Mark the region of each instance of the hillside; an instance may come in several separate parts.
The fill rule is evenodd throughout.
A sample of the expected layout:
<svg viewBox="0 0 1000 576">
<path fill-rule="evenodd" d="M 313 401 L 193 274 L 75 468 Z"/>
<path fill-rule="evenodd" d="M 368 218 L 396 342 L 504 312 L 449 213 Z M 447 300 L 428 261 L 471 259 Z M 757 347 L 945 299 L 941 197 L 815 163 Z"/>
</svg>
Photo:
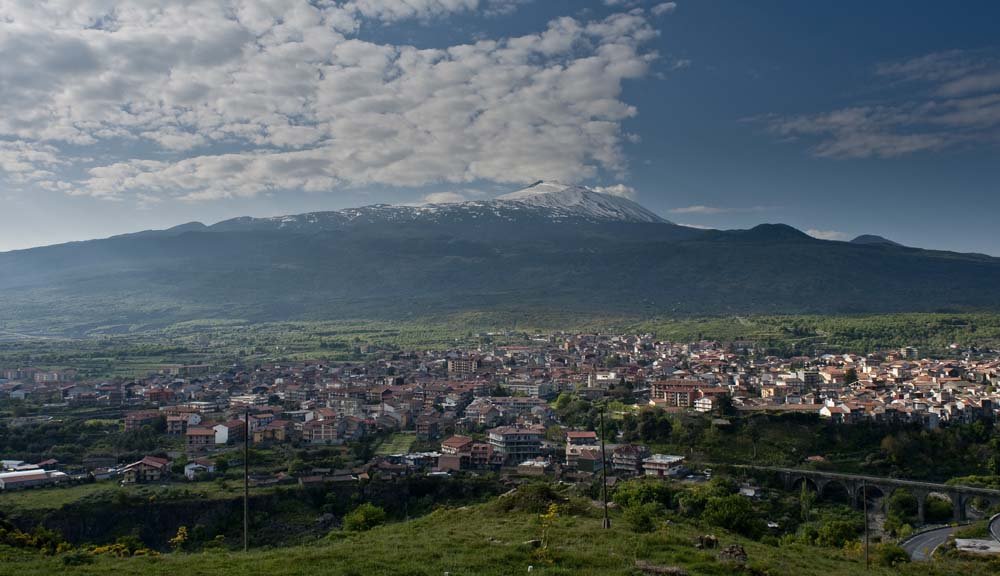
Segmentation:
<svg viewBox="0 0 1000 576">
<path fill-rule="evenodd" d="M 350 210 L 266 219 L 237 219 L 209 226 L 193 223 L 172 229 L 0 254 L 0 325 L 14 331 L 70 335 L 132 331 L 196 319 L 239 319 L 253 322 L 350 319 L 399 320 L 485 310 L 558 312 L 569 317 L 777 313 L 862 313 L 1000 310 L 1000 259 L 979 255 L 922 250 L 883 244 L 863 244 L 817 240 L 789 226 L 766 224 L 747 230 L 697 230 L 665 222 L 632 201 L 581 189 L 556 187 L 550 192 L 522 191 L 507 199 L 417 207 L 380 205 Z"/>
<path fill-rule="evenodd" d="M 91 564 L 71 565 L 58 556 L 46 557 L 10 549 L 0 549 L 0 560 L 9 573 L 24 576 L 47 576 L 51 573 L 131 576 L 275 573 L 294 575 L 452 575 L 504 576 L 529 572 L 542 575 L 637 575 L 636 563 L 683 569 L 672 574 L 709 575 L 753 574 L 795 574 L 799 576 L 848 576 L 865 570 L 861 558 L 851 558 L 839 550 L 797 545 L 774 546 L 717 531 L 722 546 L 739 543 L 748 552 L 747 568 L 717 558 L 717 550 L 696 550 L 695 541 L 706 531 L 695 526 L 675 523 L 649 534 L 635 534 L 617 513 L 611 531 L 603 531 L 598 515 L 559 515 L 551 522 L 545 536 L 550 547 L 545 555 L 528 543 L 543 536 L 539 515 L 520 512 L 498 513 L 492 505 L 439 511 L 414 521 L 390 525 L 362 533 L 337 533 L 334 539 L 312 545 L 252 551 L 248 554 L 218 551 L 193 554 L 174 553 L 151 557 L 117 558 L 98 555 Z M 873 567 L 872 574 L 917 574 L 931 576 L 961 573 L 971 576 L 990 574 L 993 567 L 989 563 L 943 560 L 932 563 L 911 564 L 892 569 Z"/>
</svg>

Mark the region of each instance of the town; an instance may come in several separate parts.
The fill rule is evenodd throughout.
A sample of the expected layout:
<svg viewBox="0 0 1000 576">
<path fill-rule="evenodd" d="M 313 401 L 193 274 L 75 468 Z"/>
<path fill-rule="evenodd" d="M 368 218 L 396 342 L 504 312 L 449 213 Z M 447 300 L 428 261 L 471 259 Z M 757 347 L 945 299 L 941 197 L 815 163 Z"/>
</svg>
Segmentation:
<svg viewBox="0 0 1000 576">
<path fill-rule="evenodd" d="M 185 478 L 211 476 L 218 463 L 215 455 L 247 442 L 255 446 L 349 446 L 375 438 L 393 440 L 382 451 L 350 469 L 286 471 L 258 482 L 298 481 L 302 483 L 351 480 L 371 474 L 448 473 L 465 470 L 584 479 L 604 472 L 615 477 L 689 475 L 684 454 L 653 453 L 643 439 L 655 439 L 655 421 L 680 414 L 700 414 L 717 426 L 728 426 L 728 419 L 758 413 L 815 415 L 834 426 L 866 422 L 918 424 L 927 430 L 962 422 L 995 421 L 1000 407 L 1000 358 L 995 351 L 956 351 L 948 358 L 925 358 L 913 347 L 876 354 L 828 354 L 782 358 L 762 355 L 750 342 L 664 342 L 645 335 L 554 334 L 530 336 L 526 344 L 437 351 L 381 353 L 365 349 L 374 359 L 356 363 L 303 362 L 249 366 L 169 365 L 137 380 L 81 381 L 73 369 L 49 370 L 11 366 L 0 371 L 0 400 L 17 404 L 21 414 L 10 419 L 11 428 L 52 418 L 49 413 L 85 410 L 119 422 L 124 433 L 150 432 L 160 439 L 143 458 L 124 463 L 113 454 L 81 453 L 76 460 L 42 455 L 29 462 L 5 455 L 0 489 L 6 490 L 92 478 L 134 483 L 164 481 L 179 458 Z M 573 402 L 583 403 L 588 413 L 571 413 Z"/>
</svg>

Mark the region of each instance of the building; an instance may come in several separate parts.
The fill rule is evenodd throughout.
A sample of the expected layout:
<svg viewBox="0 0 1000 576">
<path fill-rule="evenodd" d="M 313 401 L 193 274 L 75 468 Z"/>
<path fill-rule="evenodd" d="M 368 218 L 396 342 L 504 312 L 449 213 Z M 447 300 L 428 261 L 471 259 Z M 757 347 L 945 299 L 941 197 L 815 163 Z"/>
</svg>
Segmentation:
<svg viewBox="0 0 1000 576">
<path fill-rule="evenodd" d="M 566 431 L 566 466 L 574 469 L 577 465 L 577 460 L 582 452 L 597 449 L 599 445 L 597 434 L 592 431 Z"/>
<path fill-rule="evenodd" d="M 341 443 L 341 433 L 347 427 L 343 424 L 343 420 L 325 419 L 323 420 L 314 420 L 307 422 L 303 425 L 303 440 L 307 443 L 315 445 L 329 445 Z"/>
<path fill-rule="evenodd" d="M 697 389 L 703 384 L 698 381 L 672 379 L 655 382 L 651 385 L 650 392 L 650 397 L 651 403 L 672 407 L 688 408 L 692 407 L 697 395 Z"/>
<path fill-rule="evenodd" d="M 524 396 L 532 398 L 544 398 L 552 395 L 553 391 L 552 385 L 548 383 L 539 381 L 512 381 L 499 384 L 501 388 L 510 394 Z"/>
<path fill-rule="evenodd" d="M 131 484 L 156 482 L 169 476 L 169 460 L 162 458 L 147 456 L 141 460 L 126 466 L 123 472 L 123 483 Z"/>
<path fill-rule="evenodd" d="M 185 434 L 186 442 L 186 448 L 190 451 L 203 451 L 215 445 L 216 432 L 213 428 L 206 428 L 198 427 L 196 428 L 189 428 Z"/>
<path fill-rule="evenodd" d="M 601 449 L 597 447 L 588 447 L 581 450 L 578 455 L 574 464 L 578 471 L 593 474 L 597 474 L 603 471 L 605 465 Z"/>
<path fill-rule="evenodd" d="M 160 412 L 156 410 L 143 410 L 139 411 L 129 412 L 125 415 L 125 431 L 139 430 L 144 426 L 155 426 L 162 416 Z"/>
<path fill-rule="evenodd" d="M 240 420 L 231 420 L 222 424 L 217 424 L 212 428 L 215 432 L 215 444 L 224 444 L 242 442 L 246 437 L 246 425 L 244 421 Z"/>
<path fill-rule="evenodd" d="M 196 459 L 186 464 L 184 468 L 184 475 L 187 479 L 192 481 L 195 480 L 198 474 L 212 474 L 216 470 L 215 465 L 212 461 L 205 459 Z"/>
<path fill-rule="evenodd" d="M 680 469 L 684 461 L 684 457 L 680 456 L 659 454 L 654 454 L 649 457 L 642 460 L 642 465 L 645 476 L 662 477 L 674 476 Z"/>
<path fill-rule="evenodd" d="M 492 429 L 488 431 L 488 442 L 501 461 L 505 464 L 514 464 L 535 458 L 541 454 L 542 431 L 535 428 L 524 428 L 512 426 L 505 426 Z"/>
<path fill-rule="evenodd" d="M 474 375 L 479 368 L 479 360 L 475 358 L 455 358 L 448 360 L 447 365 L 449 375 L 455 377 L 464 377 Z"/>
<path fill-rule="evenodd" d="M 644 445 L 623 445 L 614 449 L 612 455 L 612 469 L 615 474 L 626 476 L 642 475 L 643 470 L 642 464 L 644 459 L 650 457 L 650 451 L 648 447 Z"/>
<path fill-rule="evenodd" d="M 0 473 L 0 490 L 6 491 L 56 484 L 70 479 L 65 473 L 57 471 L 50 471 L 42 469 L 35 469 L 33 470 L 25 470 L 12 472 Z"/>
<path fill-rule="evenodd" d="M 181 415 L 171 415 L 166 417 L 166 433 L 169 435 L 182 435 L 186 433 L 188 425 L 188 417 Z"/>
<path fill-rule="evenodd" d="M 518 474 L 524 476 L 543 476 L 553 468 L 549 460 L 540 457 L 519 463 L 517 469 Z"/>
</svg>

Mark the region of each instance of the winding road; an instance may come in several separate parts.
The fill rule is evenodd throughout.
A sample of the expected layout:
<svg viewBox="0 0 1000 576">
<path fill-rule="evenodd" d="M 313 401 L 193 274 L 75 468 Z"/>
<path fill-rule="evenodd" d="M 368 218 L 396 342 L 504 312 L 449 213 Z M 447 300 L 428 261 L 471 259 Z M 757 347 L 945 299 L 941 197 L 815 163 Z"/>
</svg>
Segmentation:
<svg viewBox="0 0 1000 576">
<path fill-rule="evenodd" d="M 989 532 L 993 539 L 1000 543 L 1000 514 L 995 514 L 991 519 L 988 526 Z"/>
<path fill-rule="evenodd" d="M 922 532 L 904 541 L 901 545 L 913 561 L 922 561 L 929 560 L 937 548 L 941 545 L 945 543 L 948 539 L 958 528 L 953 526 L 946 526 Z"/>
</svg>

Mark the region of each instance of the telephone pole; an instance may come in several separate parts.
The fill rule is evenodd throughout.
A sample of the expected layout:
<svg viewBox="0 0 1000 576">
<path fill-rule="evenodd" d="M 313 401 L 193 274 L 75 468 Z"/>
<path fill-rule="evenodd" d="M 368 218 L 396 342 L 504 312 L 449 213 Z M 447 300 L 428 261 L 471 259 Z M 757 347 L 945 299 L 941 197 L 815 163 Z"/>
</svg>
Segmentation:
<svg viewBox="0 0 1000 576">
<path fill-rule="evenodd" d="M 870 570 L 869 551 L 869 520 L 868 516 L 867 493 L 866 484 L 863 480 L 862 485 L 862 493 L 864 517 L 865 543 L 865 561 L 866 569 Z"/>
<path fill-rule="evenodd" d="M 243 544 L 244 552 L 248 552 L 249 516 L 248 512 L 249 482 L 248 464 L 249 456 L 249 437 L 250 435 L 249 406 L 245 413 L 244 455 L 244 486 L 243 533 Z"/>
<path fill-rule="evenodd" d="M 600 422 L 601 428 L 601 445 L 602 467 L 602 484 L 603 506 L 604 517 L 603 520 L 603 529 L 610 529 L 611 525 L 608 510 L 607 477 L 607 463 L 605 447 L 605 427 L 604 423 L 605 411 L 605 404 L 601 405 L 601 418 Z"/>
</svg>

